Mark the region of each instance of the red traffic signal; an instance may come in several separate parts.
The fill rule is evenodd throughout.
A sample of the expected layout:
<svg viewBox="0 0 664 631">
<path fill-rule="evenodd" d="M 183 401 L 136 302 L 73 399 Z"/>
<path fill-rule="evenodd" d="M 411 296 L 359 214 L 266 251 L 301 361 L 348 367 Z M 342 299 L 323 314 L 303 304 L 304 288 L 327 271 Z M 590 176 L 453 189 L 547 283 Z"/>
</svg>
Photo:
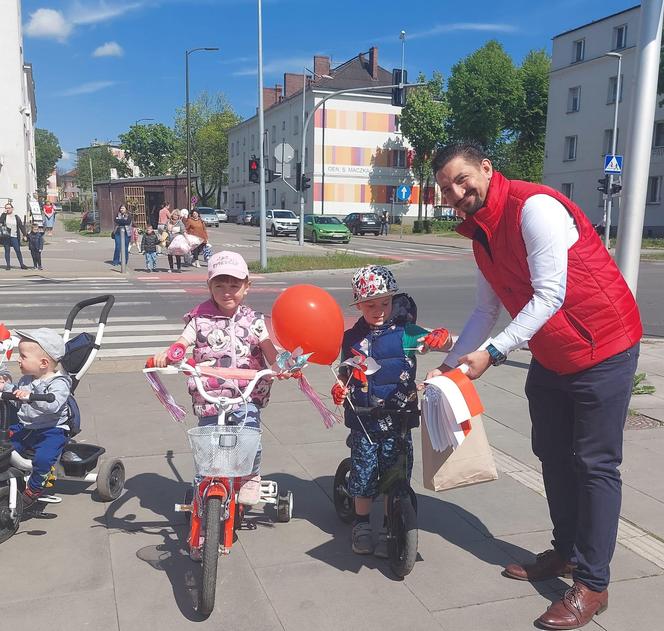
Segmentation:
<svg viewBox="0 0 664 631">
<path fill-rule="evenodd" d="M 256 159 L 257 158 L 253 158 L 249 160 L 249 181 L 253 183 L 259 183 L 260 179 L 260 160 Z"/>
</svg>

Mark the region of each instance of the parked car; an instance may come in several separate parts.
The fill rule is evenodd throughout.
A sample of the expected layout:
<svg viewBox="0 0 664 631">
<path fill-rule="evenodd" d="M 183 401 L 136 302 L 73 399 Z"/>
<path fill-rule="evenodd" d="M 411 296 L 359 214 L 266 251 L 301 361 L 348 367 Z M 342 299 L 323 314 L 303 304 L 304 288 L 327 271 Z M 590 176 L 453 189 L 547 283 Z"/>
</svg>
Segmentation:
<svg viewBox="0 0 664 631">
<path fill-rule="evenodd" d="M 59 203 L 54 203 L 53 206 L 56 213 L 61 213 L 63 210 L 62 205 Z"/>
<path fill-rule="evenodd" d="M 228 215 L 226 210 L 224 209 L 215 209 L 215 211 L 220 222 L 227 222 L 228 220 Z"/>
<path fill-rule="evenodd" d="M 373 213 L 350 213 L 342 220 L 352 234 L 359 235 L 363 235 L 368 233 L 372 233 L 377 236 L 380 234 L 380 219 Z"/>
<path fill-rule="evenodd" d="M 252 222 L 253 218 L 257 213 L 254 211 L 244 211 L 237 216 L 237 221 L 238 225 L 253 225 Z"/>
<path fill-rule="evenodd" d="M 196 209 L 200 216 L 206 226 L 210 226 L 214 225 L 215 227 L 219 227 L 219 219 L 216 212 L 214 208 L 208 207 L 197 207 Z"/>
<path fill-rule="evenodd" d="M 266 231 L 275 237 L 279 235 L 294 234 L 297 232 L 299 225 L 299 220 L 292 210 L 276 209 L 266 210 Z"/>
<path fill-rule="evenodd" d="M 327 241 L 349 243 L 351 234 L 347 226 L 335 217 L 330 216 L 312 215 L 305 215 L 304 224 L 304 238 L 309 239 L 314 243 L 321 241 Z"/>
</svg>

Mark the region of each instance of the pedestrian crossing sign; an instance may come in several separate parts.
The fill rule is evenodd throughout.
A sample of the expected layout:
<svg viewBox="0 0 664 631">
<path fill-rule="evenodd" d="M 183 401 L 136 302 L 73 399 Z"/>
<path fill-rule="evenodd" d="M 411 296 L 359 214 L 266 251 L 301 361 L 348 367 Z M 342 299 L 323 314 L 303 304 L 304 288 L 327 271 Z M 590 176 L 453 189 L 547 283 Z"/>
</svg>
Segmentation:
<svg viewBox="0 0 664 631">
<path fill-rule="evenodd" d="M 622 174 L 623 159 L 623 155 L 613 155 L 609 154 L 605 155 L 604 166 L 604 170 L 605 174 Z"/>
</svg>

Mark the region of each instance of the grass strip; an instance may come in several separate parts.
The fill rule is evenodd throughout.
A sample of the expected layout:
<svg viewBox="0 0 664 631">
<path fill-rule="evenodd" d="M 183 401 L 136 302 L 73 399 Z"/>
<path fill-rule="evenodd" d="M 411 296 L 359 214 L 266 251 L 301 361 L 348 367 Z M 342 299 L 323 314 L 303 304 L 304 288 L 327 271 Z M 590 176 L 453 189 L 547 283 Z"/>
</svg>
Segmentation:
<svg viewBox="0 0 664 631">
<path fill-rule="evenodd" d="M 320 256 L 291 255 L 268 258 L 266 270 L 261 269 L 259 261 L 253 261 L 249 263 L 249 271 L 256 273 L 269 273 L 293 271 L 340 269 L 358 268 L 368 264 L 391 265 L 401 261 L 395 259 L 376 256 L 357 255 L 341 251 Z"/>
</svg>

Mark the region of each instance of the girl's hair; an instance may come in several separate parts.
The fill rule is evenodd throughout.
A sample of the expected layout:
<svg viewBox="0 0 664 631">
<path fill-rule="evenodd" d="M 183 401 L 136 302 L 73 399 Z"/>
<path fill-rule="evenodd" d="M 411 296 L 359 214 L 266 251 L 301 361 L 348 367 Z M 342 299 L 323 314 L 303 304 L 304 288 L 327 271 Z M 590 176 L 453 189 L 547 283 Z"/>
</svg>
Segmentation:
<svg viewBox="0 0 664 631">
<path fill-rule="evenodd" d="M 200 217 L 200 213 L 196 210 L 192 210 L 190 214 L 192 219 L 193 217 L 194 219 L 194 215 L 197 215 L 195 216 Z"/>
<path fill-rule="evenodd" d="M 125 212 L 126 210 L 128 213 L 128 209 L 125 203 L 121 203 L 118 208 L 118 212 L 120 212 L 122 208 L 125 208 Z"/>
</svg>

